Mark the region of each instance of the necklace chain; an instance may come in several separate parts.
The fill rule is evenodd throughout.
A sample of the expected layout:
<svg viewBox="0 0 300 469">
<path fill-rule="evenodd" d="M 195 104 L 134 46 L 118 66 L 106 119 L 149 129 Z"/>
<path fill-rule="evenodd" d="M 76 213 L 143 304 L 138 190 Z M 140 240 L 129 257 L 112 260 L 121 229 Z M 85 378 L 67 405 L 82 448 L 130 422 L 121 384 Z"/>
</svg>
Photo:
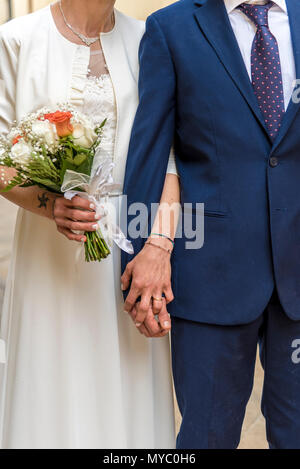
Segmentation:
<svg viewBox="0 0 300 469">
<path fill-rule="evenodd" d="M 93 44 L 100 40 L 100 35 L 96 37 L 92 38 L 91 37 L 87 37 L 75 30 L 71 24 L 69 23 L 68 22 L 64 13 L 62 5 L 62 1 L 60 0 L 59 5 L 62 16 L 66 26 L 83 42 L 89 47 Z"/>
</svg>

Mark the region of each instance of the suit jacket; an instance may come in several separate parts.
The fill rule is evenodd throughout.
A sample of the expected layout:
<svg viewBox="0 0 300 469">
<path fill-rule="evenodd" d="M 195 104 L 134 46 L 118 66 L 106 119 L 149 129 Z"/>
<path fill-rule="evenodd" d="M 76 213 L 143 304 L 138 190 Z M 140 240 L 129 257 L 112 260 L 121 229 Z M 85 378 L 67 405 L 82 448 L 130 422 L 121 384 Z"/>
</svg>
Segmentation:
<svg viewBox="0 0 300 469">
<path fill-rule="evenodd" d="M 149 17 L 140 51 L 140 103 L 134 124 L 126 170 L 125 189 L 129 204 L 139 201 L 149 205 L 160 200 L 171 145 L 174 139 L 178 170 L 180 177 L 182 203 L 205 203 L 205 245 L 199 250 L 186 249 L 186 238 L 177 239 L 173 256 L 173 285 L 175 300 L 170 306 L 170 312 L 175 316 L 195 321 L 227 325 L 249 323 L 261 315 L 276 285 L 285 312 L 291 319 L 300 320 L 300 120 L 299 105 L 291 101 L 275 143 L 270 139 L 229 19 L 223 0 L 181 0 Z M 300 77 L 300 1 L 287 0 L 297 73 Z M 144 239 L 133 240 L 136 252 L 142 248 Z M 130 258 L 123 255 L 123 268 Z M 195 218 L 197 214 L 194 206 L 191 216 Z"/>
</svg>

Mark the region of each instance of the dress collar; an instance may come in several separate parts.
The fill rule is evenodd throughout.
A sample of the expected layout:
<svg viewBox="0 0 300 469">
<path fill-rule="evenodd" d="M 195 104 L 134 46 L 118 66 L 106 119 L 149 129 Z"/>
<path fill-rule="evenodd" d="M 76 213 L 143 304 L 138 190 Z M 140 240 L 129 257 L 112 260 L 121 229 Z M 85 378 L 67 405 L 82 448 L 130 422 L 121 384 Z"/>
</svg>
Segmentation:
<svg viewBox="0 0 300 469">
<path fill-rule="evenodd" d="M 239 0 L 224 0 L 225 6 L 228 13 L 230 13 L 235 9 L 241 4 L 244 3 L 243 1 Z M 287 8 L 286 1 L 284 0 L 272 0 L 274 4 L 281 8 L 286 14 L 287 12 Z M 252 0 L 252 3 L 259 3 L 260 0 Z"/>
</svg>

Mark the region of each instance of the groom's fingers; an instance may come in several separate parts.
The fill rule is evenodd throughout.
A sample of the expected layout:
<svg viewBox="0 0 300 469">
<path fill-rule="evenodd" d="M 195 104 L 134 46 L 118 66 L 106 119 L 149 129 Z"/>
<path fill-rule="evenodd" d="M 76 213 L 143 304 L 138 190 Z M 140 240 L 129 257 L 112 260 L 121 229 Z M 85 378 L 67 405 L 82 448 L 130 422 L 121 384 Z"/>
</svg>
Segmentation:
<svg viewBox="0 0 300 469">
<path fill-rule="evenodd" d="M 144 324 L 143 324 L 138 328 L 137 328 L 139 332 L 143 335 L 148 338 L 152 337 L 151 336 L 148 331 Z"/>
<path fill-rule="evenodd" d="M 161 327 L 165 332 L 169 332 L 171 329 L 171 320 L 166 307 L 166 302 L 164 299 L 163 305 L 160 312 L 158 316 L 159 323 Z"/>
<path fill-rule="evenodd" d="M 148 312 L 148 313 L 148 314 L 144 323 L 139 327 L 137 329 L 141 334 L 148 338 L 161 338 L 165 336 L 169 333 L 169 329 L 165 330 L 158 323 L 155 318 L 152 311 L 151 306 Z M 139 303 L 136 303 L 130 313 L 131 319 L 132 319 L 135 324 L 136 320 L 137 310 L 139 306 Z"/>
<path fill-rule="evenodd" d="M 169 331 L 161 331 L 160 333 L 152 337 L 155 338 L 160 338 L 165 337 L 168 333 L 169 335 Z"/>
<path fill-rule="evenodd" d="M 154 337 L 162 332 L 161 328 L 154 316 L 153 311 L 150 309 L 145 320 L 145 322 L 144 324 L 147 329 L 148 330 L 151 337 Z"/>
<path fill-rule="evenodd" d="M 132 319 L 135 324 L 136 322 L 137 308 L 139 307 L 139 303 L 136 303 L 135 305 L 129 314 Z M 147 329 L 143 323 L 141 326 L 136 329 L 143 335 L 148 338 L 150 337 L 150 335 Z"/>
</svg>

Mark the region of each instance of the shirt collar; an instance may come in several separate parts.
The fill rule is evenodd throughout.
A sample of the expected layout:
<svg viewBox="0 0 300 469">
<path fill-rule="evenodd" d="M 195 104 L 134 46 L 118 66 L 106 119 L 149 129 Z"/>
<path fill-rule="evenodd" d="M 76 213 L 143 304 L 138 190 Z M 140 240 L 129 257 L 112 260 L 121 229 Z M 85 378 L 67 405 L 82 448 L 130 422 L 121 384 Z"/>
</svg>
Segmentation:
<svg viewBox="0 0 300 469">
<path fill-rule="evenodd" d="M 227 9 L 228 14 L 232 12 L 235 9 L 241 4 L 244 3 L 245 0 L 244 1 L 238 0 L 224 0 L 226 9 Z M 286 1 L 284 0 L 272 0 L 274 4 L 281 8 L 283 11 L 287 13 L 287 8 Z"/>
</svg>

